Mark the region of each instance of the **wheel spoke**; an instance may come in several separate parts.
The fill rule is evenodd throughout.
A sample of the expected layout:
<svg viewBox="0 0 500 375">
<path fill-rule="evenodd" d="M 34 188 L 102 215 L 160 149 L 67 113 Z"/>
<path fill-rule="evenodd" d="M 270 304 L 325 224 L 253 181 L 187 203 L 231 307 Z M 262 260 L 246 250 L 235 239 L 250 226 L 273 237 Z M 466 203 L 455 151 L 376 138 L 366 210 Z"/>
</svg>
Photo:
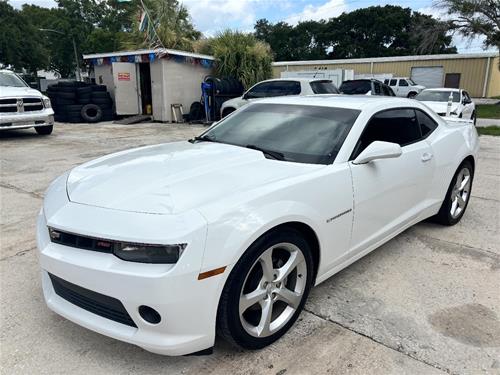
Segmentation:
<svg viewBox="0 0 500 375">
<path fill-rule="evenodd" d="M 241 314 L 242 314 L 250 307 L 261 301 L 266 297 L 267 293 L 267 291 L 259 286 L 256 290 L 247 294 L 242 295 L 240 298 L 239 309 Z"/>
<path fill-rule="evenodd" d="M 271 320 L 272 316 L 273 302 L 271 298 L 268 298 L 261 303 L 262 311 L 260 320 L 257 329 L 258 336 L 267 336 L 270 332 L 270 328 Z"/>
<path fill-rule="evenodd" d="M 277 281 L 283 281 L 297 266 L 299 264 L 304 260 L 302 253 L 299 251 L 295 251 L 290 253 L 290 256 L 286 263 L 280 268 L 278 270 L 278 276 Z"/>
<path fill-rule="evenodd" d="M 457 196 L 457 202 L 459 207 L 463 209 L 465 206 L 465 201 L 459 193 Z"/>
<path fill-rule="evenodd" d="M 282 301 L 286 303 L 290 306 L 295 309 L 299 306 L 301 299 L 301 295 L 298 293 L 290 290 L 284 287 L 284 288 L 280 289 L 276 291 L 278 298 Z"/>
<path fill-rule="evenodd" d="M 272 255 L 273 249 L 271 248 L 264 252 L 259 259 L 262 268 L 264 280 L 270 282 L 274 280 L 274 273 Z"/>
<path fill-rule="evenodd" d="M 459 190 L 462 191 L 463 191 L 465 187 L 466 187 L 470 180 L 470 176 L 465 176 L 460 185 Z"/>
<path fill-rule="evenodd" d="M 454 216 L 455 216 L 458 206 L 458 201 L 457 197 L 455 197 L 452 203 L 451 209 L 450 212 L 451 210 L 451 215 Z"/>
</svg>

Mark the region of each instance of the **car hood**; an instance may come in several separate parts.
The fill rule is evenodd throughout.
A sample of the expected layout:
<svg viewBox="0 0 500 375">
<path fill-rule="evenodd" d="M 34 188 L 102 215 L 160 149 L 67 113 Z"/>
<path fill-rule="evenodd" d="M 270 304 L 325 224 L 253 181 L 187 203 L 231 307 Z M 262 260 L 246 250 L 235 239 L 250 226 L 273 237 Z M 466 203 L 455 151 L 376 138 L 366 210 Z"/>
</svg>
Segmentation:
<svg viewBox="0 0 500 375">
<path fill-rule="evenodd" d="M 232 107 L 237 109 L 244 105 L 248 103 L 248 101 L 244 99 L 242 98 L 244 97 L 237 97 L 228 100 L 224 102 L 222 107 L 224 108 L 228 107 Z"/>
<path fill-rule="evenodd" d="M 279 161 L 265 158 L 261 152 L 231 145 L 207 142 L 200 142 L 193 144 L 186 142 L 178 142 L 140 148 L 109 155 L 84 164 L 73 169 L 67 179 L 67 193 L 71 202 L 119 210 L 160 214 L 175 214 L 199 207 L 205 203 L 212 203 L 234 194 L 264 186 L 273 182 L 306 173 L 325 166 Z"/>
<path fill-rule="evenodd" d="M 42 94 L 38 91 L 34 89 L 27 87 L 18 87 L 4 86 L 0 86 L 0 97 L 16 97 L 31 96 L 42 97 Z"/>
<path fill-rule="evenodd" d="M 447 102 L 437 102 L 427 101 L 423 101 L 421 102 L 430 108 L 435 112 L 438 113 L 446 113 L 447 109 Z M 455 102 L 453 102 L 451 108 L 451 112 L 457 111 L 459 104 Z"/>
</svg>

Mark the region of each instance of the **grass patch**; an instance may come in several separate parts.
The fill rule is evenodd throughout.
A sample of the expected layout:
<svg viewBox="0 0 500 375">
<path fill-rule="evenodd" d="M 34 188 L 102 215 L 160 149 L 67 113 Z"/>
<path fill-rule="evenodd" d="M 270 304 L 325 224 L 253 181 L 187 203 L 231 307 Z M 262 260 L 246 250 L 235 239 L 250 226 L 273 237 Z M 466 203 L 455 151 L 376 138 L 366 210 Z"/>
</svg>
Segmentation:
<svg viewBox="0 0 500 375">
<path fill-rule="evenodd" d="M 477 116 L 479 118 L 500 119 L 500 105 L 486 105 L 482 104 L 484 105 L 478 105 L 476 106 Z"/>
<path fill-rule="evenodd" d="M 500 127 L 496 126 L 489 126 L 485 127 L 478 127 L 476 128 L 479 135 L 485 135 L 500 136 Z"/>
</svg>

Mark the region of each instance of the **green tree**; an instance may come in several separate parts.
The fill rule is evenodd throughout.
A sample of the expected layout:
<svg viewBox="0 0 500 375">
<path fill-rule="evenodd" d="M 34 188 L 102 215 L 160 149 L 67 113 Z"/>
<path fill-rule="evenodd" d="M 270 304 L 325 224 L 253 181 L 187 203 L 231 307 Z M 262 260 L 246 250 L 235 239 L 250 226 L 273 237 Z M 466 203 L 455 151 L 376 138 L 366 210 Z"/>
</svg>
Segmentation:
<svg viewBox="0 0 500 375">
<path fill-rule="evenodd" d="M 446 9 L 448 14 L 453 18 L 449 22 L 449 27 L 454 30 L 458 30 L 463 35 L 471 38 L 479 36 L 484 36 L 484 46 L 487 47 L 493 46 L 500 50 L 500 2 L 497 0 L 438 0 L 437 4 Z"/>
<path fill-rule="evenodd" d="M 123 43 L 126 48 L 139 48 L 143 47 L 150 48 L 162 47 L 176 49 L 193 51 L 193 43 L 201 37 L 201 33 L 195 29 L 191 21 L 187 8 L 176 0 L 143 0 L 146 7 L 146 26 L 145 30 L 139 30 L 140 23 L 138 21 L 144 10 L 140 5 L 134 15 L 133 32 L 129 35 L 127 40 Z"/>
<path fill-rule="evenodd" d="M 220 77 L 230 76 L 239 79 L 243 84 L 247 88 L 260 81 L 270 78 L 272 75 L 272 56 L 271 51 L 268 45 L 258 40 L 251 34 L 236 31 L 226 30 L 215 37 L 207 40 L 203 43 L 204 48 L 197 51 L 213 55 L 216 60 L 216 75 Z"/>
<path fill-rule="evenodd" d="M 0 64 L 11 65 L 18 70 L 25 69 L 32 73 L 36 73 L 37 70 L 42 69 L 47 65 L 46 51 L 43 45 L 41 35 L 27 16 L 16 10 L 4 0 L 0 0 Z"/>
</svg>

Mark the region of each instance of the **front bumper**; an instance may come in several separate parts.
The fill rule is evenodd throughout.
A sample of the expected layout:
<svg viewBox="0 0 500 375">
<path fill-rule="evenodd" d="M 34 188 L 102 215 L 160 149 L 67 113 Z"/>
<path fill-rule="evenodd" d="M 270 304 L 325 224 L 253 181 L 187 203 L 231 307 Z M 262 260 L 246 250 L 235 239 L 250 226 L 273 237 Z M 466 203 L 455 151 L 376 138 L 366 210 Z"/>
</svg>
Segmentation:
<svg viewBox="0 0 500 375">
<path fill-rule="evenodd" d="M 37 242 L 42 273 L 42 281 L 44 297 L 49 308 L 68 319 L 91 330 L 141 347 L 150 352 L 167 355 L 183 355 L 207 349 L 214 346 L 217 305 L 225 274 L 198 281 L 197 277 L 200 271 L 206 233 L 206 227 L 194 214 L 190 219 L 198 229 L 189 234 L 189 244 L 176 265 L 134 263 L 123 261 L 111 254 L 97 252 L 59 245 L 50 241 L 47 225 L 64 230 L 104 238 L 120 239 L 118 232 L 122 232 L 122 239 L 129 241 L 133 232 L 137 243 L 142 235 L 143 241 L 151 236 L 146 232 L 160 228 L 176 228 L 175 241 L 187 234 L 180 231 L 182 224 L 173 222 L 179 220 L 165 215 L 152 215 L 118 211 L 66 202 L 53 210 L 54 203 L 49 196 L 45 209 L 39 213 L 37 229 Z M 76 306 L 57 294 L 49 277 L 49 273 L 78 286 L 119 300 L 137 327 L 119 323 Z M 142 305 L 152 307 L 162 316 L 159 324 L 149 324 L 140 315 L 138 309 Z M 47 203 L 53 207 L 47 209 Z"/>
<path fill-rule="evenodd" d="M 22 129 L 34 127 L 49 126 L 54 124 L 54 112 L 50 107 L 41 111 L 32 112 L 14 113 L 12 114 L 4 113 L 0 115 L 0 130 L 17 129 Z"/>
</svg>

